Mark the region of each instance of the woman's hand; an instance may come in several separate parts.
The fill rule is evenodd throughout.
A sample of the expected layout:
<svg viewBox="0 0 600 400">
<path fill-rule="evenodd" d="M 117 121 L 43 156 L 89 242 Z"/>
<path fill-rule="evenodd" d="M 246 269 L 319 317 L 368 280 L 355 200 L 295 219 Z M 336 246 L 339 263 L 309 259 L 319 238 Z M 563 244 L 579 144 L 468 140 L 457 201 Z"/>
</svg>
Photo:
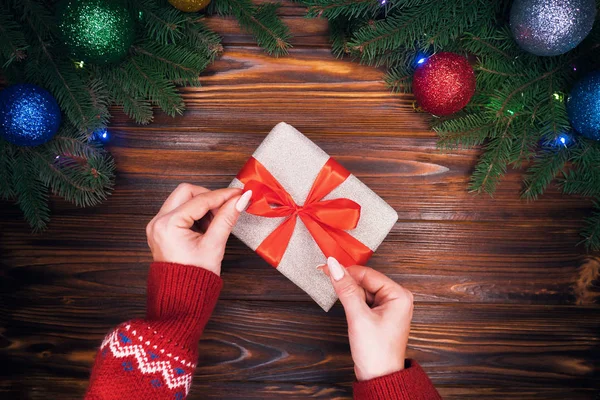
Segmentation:
<svg viewBox="0 0 600 400">
<path fill-rule="evenodd" d="M 330 257 L 326 265 L 318 267 L 329 275 L 346 313 L 350 346 L 357 380 L 362 381 L 386 375 L 404 369 L 405 357 L 413 310 L 413 294 L 381 273 L 367 267 L 354 265 L 344 269 L 335 258 Z"/>
<path fill-rule="evenodd" d="M 190 265 L 200 266 L 220 276 L 221 265 L 227 240 L 240 214 L 246 207 L 252 194 L 250 190 L 243 195 L 240 189 L 229 188 L 212 191 L 203 187 L 182 183 L 169 196 L 155 217 L 151 220 L 146 229 L 148 243 L 155 261 L 169 262 Z"/>
</svg>

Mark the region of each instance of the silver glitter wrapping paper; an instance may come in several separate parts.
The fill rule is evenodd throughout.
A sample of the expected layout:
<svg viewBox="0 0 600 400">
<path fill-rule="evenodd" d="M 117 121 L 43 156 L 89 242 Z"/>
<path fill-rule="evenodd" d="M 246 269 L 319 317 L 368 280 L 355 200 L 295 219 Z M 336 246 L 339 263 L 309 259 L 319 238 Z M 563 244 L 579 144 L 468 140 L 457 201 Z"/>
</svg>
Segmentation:
<svg viewBox="0 0 600 400">
<path fill-rule="evenodd" d="M 297 204 L 303 204 L 317 175 L 329 157 L 326 153 L 292 126 L 282 122 L 275 126 L 252 156 L 261 162 L 288 192 Z M 315 267 L 326 262 L 326 258 L 300 219 L 298 217 L 295 229 L 281 262 L 277 269 L 284 275 L 303 290 L 327 312 L 338 299 L 328 277 Z M 352 175 L 323 199 L 346 198 L 351 199 L 361 205 L 361 217 L 356 228 L 348 232 L 372 250 L 375 251 L 393 227 L 398 218 L 396 211 L 364 184 Z M 285 218 L 267 218 L 243 213 L 232 233 L 254 251 L 271 232 L 282 222 Z M 243 184 L 235 178 L 229 187 L 243 188 Z"/>
</svg>

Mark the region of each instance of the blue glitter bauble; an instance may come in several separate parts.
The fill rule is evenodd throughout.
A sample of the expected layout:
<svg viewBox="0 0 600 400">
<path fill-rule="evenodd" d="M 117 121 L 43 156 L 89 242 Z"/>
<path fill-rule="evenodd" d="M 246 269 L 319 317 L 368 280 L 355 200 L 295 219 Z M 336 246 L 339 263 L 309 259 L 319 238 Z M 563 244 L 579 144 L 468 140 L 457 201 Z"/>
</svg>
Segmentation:
<svg viewBox="0 0 600 400">
<path fill-rule="evenodd" d="M 553 56 L 565 53 L 576 47 L 591 31 L 596 16 L 596 5 L 595 0 L 515 0 L 512 6 L 510 14 L 510 26 L 514 37 L 519 46 L 526 51 L 539 56 Z"/>
<path fill-rule="evenodd" d="M 61 112 L 56 100 L 49 92 L 35 85 L 29 84 L 15 84 L 0 92 L 0 137 L 14 144 L 21 146 L 37 146 L 50 140 L 57 133 L 61 120 Z"/>
<path fill-rule="evenodd" d="M 572 127 L 580 134 L 594 140 L 600 140 L 600 71 L 596 71 L 589 74 L 575 84 L 571 91 L 567 101 L 567 110 Z"/>
</svg>

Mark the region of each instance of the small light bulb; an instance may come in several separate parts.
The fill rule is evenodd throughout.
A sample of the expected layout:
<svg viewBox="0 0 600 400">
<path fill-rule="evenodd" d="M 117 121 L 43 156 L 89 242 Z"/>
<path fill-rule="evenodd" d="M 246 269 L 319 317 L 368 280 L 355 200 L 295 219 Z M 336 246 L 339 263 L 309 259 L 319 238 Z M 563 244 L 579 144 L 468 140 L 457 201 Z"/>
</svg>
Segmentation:
<svg viewBox="0 0 600 400">
<path fill-rule="evenodd" d="M 418 60 L 417 63 L 418 64 L 423 64 L 421 63 L 425 62 L 426 58 L 422 58 Z"/>
</svg>

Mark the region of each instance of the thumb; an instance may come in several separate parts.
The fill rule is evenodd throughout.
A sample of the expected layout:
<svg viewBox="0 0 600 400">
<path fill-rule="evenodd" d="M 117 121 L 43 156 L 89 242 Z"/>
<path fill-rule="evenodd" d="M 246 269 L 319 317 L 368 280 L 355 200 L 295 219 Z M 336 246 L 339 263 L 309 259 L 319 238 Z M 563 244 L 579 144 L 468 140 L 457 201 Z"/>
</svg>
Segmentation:
<svg viewBox="0 0 600 400">
<path fill-rule="evenodd" d="M 360 287 L 354 279 L 338 261 L 332 257 L 327 258 L 327 266 L 330 278 L 335 291 L 339 298 L 344 308 L 348 320 L 357 317 L 361 314 L 369 310 L 369 308 L 366 303 L 365 294 L 364 290 Z"/>
<path fill-rule="evenodd" d="M 240 197 L 232 198 L 219 208 L 204 235 L 204 240 L 208 247 L 216 251 L 216 253 L 221 254 L 221 259 L 225 249 L 227 240 L 241 213 L 246 207 L 252 195 L 252 191 L 247 191 Z"/>
</svg>

